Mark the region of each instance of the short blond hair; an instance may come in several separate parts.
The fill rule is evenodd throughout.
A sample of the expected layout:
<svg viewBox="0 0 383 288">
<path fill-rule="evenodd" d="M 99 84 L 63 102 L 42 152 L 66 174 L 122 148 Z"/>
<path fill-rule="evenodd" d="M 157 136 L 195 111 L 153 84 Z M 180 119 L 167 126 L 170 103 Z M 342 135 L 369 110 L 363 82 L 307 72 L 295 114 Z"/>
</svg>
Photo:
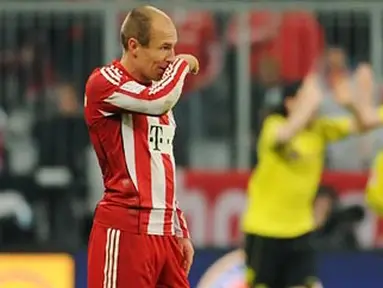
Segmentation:
<svg viewBox="0 0 383 288">
<path fill-rule="evenodd" d="M 126 49 L 127 41 L 131 38 L 135 39 L 143 46 L 148 46 L 150 42 L 151 35 L 152 21 L 155 15 L 167 16 L 164 12 L 152 6 L 145 5 L 135 8 L 129 12 L 124 21 L 121 27 L 120 36 L 121 45 Z"/>
</svg>

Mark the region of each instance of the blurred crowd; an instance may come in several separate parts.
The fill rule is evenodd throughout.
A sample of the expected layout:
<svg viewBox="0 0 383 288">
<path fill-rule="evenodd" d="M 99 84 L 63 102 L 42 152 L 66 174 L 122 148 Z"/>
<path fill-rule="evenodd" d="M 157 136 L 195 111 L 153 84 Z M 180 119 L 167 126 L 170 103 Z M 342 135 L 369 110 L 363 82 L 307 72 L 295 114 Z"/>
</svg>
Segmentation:
<svg viewBox="0 0 383 288">
<path fill-rule="evenodd" d="M 0 245 L 24 242 L 65 246 L 68 242 L 78 246 L 85 243 L 93 204 L 103 191 L 94 192 L 94 183 L 99 175 L 93 159 L 85 125 L 82 118 L 82 105 L 85 81 L 92 69 L 103 64 L 105 34 L 102 15 L 80 12 L 75 15 L 67 13 L 22 13 L 8 14 L 0 13 Z M 179 41 L 177 52 L 194 54 L 201 62 L 201 73 L 187 81 L 183 98 L 175 110 L 179 128 L 176 136 L 175 151 L 179 167 L 216 168 L 230 168 L 236 160 L 235 129 L 238 117 L 237 106 L 237 60 L 240 43 L 237 16 L 233 14 L 192 11 L 176 8 L 169 12 L 178 27 Z M 281 101 L 279 87 L 283 82 L 300 79 L 314 66 L 319 57 L 325 57 L 328 69 L 334 73 L 340 69 L 350 69 L 360 61 L 370 60 L 369 34 L 370 24 L 368 15 L 359 12 L 314 14 L 300 11 L 283 13 L 260 11 L 252 11 L 250 15 L 250 57 L 249 61 L 251 81 L 251 142 L 255 145 L 261 121 L 266 113 Z M 355 170 L 367 169 L 375 150 L 372 139 L 377 139 L 379 132 L 359 139 L 350 139 L 329 149 L 327 165 L 330 169 Z M 336 115 L 344 113 L 326 92 L 322 113 Z M 253 149 L 252 164 L 256 165 L 257 155 Z M 121 18 L 115 20 L 117 33 Z M 344 158 L 344 153 L 356 156 Z"/>
</svg>

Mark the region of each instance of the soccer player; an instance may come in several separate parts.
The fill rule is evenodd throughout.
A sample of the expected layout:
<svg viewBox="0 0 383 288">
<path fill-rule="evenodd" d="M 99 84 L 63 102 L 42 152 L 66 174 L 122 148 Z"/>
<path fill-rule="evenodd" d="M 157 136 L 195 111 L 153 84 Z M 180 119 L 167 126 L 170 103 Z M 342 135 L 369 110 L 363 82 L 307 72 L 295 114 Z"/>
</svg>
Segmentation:
<svg viewBox="0 0 383 288">
<path fill-rule="evenodd" d="M 313 74 L 307 77 L 303 83 L 295 83 L 287 85 L 283 88 L 284 105 L 265 119 L 259 139 L 258 146 L 259 163 L 249 180 L 248 189 L 248 205 L 243 218 L 243 230 L 246 235 L 245 248 L 249 287 L 286 288 L 320 287 L 316 276 L 314 250 L 310 244 L 311 232 L 316 228 L 313 208 L 313 203 L 319 183 L 324 164 L 326 145 L 361 131 L 360 116 L 350 95 L 343 77 L 339 77 L 335 84 L 336 99 L 353 113 L 355 117 L 330 118 L 317 116 L 316 112 L 321 101 L 321 96 L 318 77 Z M 362 69 L 358 69 L 356 76 L 362 73 Z"/>
<path fill-rule="evenodd" d="M 189 287 L 187 276 L 192 263 L 193 250 L 185 220 L 177 202 L 175 182 L 175 166 L 172 143 L 176 126 L 171 110 L 180 98 L 185 78 L 188 73 L 197 73 L 199 68 L 198 60 L 192 55 L 175 56 L 174 47 L 177 41 L 177 33 L 172 21 L 165 13 L 151 6 L 144 6 L 132 10 L 127 16 L 121 27 L 121 43 L 123 47 L 123 55 L 121 59 L 94 71 L 86 83 L 85 116 L 91 139 L 102 171 L 105 189 L 104 196 L 96 208 L 93 225 L 89 241 L 88 270 L 88 288 L 161 287 Z"/>
<path fill-rule="evenodd" d="M 366 190 L 366 201 L 371 209 L 376 213 L 381 216 L 383 215 L 383 151 L 380 151 L 375 158 L 370 174 Z"/>
<path fill-rule="evenodd" d="M 359 108 L 360 122 L 364 127 L 364 129 L 370 129 L 383 126 L 383 105 L 376 109 L 373 104 L 374 86 L 374 77 L 370 66 L 365 65 L 363 69 L 363 73 L 360 73 L 360 76 L 358 80 L 363 88 L 362 101 L 359 101 L 357 108 Z M 366 188 L 366 202 L 373 211 L 379 215 L 383 215 L 383 151 L 381 151 L 375 156 Z"/>
</svg>

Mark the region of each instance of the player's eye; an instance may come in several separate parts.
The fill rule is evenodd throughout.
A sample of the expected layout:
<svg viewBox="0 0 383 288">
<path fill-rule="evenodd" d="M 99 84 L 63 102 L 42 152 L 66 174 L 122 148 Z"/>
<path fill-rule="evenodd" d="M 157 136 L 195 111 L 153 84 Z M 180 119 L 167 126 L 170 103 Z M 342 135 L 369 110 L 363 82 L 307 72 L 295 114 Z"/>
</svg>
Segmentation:
<svg viewBox="0 0 383 288">
<path fill-rule="evenodd" d="M 173 48 L 169 45 L 163 45 L 165 46 L 161 46 L 161 50 L 168 51 L 172 49 Z"/>
</svg>

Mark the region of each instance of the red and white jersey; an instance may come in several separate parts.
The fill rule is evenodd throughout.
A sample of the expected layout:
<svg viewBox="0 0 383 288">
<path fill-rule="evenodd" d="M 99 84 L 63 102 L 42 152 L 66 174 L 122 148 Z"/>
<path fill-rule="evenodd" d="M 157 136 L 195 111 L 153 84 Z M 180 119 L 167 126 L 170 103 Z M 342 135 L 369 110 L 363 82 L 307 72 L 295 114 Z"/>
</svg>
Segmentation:
<svg viewBox="0 0 383 288">
<path fill-rule="evenodd" d="M 104 196 L 96 209 L 95 221 L 113 228 L 154 235 L 176 235 L 184 237 L 189 237 L 185 221 L 181 211 L 178 207 L 176 199 L 175 176 L 175 164 L 173 152 L 173 139 L 175 134 L 176 124 L 171 110 L 180 98 L 184 81 L 189 69 L 188 63 L 184 60 L 178 59 L 165 70 L 162 80 L 149 85 L 141 84 L 132 78 L 118 60 L 109 65 L 95 70 L 89 78 L 86 85 L 85 100 L 85 117 L 88 127 L 91 141 L 94 147 L 102 172 L 105 189 Z"/>
</svg>

